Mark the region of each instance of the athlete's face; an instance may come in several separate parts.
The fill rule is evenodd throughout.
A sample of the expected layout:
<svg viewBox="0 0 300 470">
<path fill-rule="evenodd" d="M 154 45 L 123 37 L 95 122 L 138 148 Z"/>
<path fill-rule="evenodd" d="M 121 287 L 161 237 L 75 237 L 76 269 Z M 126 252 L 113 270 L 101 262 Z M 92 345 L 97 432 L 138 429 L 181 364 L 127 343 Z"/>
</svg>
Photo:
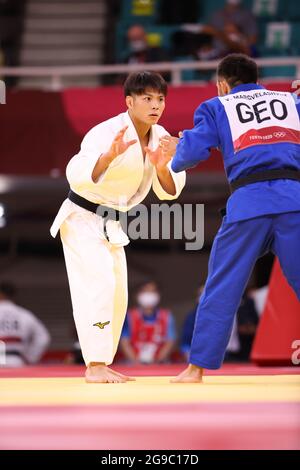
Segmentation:
<svg viewBox="0 0 300 470">
<path fill-rule="evenodd" d="M 148 89 L 141 95 L 126 96 L 126 102 L 127 106 L 130 111 L 132 116 L 143 123 L 151 125 L 156 124 L 159 120 L 165 108 L 165 96 L 154 90 Z"/>
</svg>

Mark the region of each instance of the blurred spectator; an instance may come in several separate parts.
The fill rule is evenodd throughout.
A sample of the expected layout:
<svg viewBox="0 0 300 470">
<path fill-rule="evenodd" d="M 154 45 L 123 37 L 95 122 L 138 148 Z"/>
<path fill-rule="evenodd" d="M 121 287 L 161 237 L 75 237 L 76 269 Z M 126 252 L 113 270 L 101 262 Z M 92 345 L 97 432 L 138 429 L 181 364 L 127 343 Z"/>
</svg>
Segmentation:
<svg viewBox="0 0 300 470">
<path fill-rule="evenodd" d="M 252 56 L 257 54 L 254 47 L 250 45 L 248 39 L 244 33 L 240 31 L 234 23 L 229 23 L 224 25 L 224 30 L 219 30 L 210 25 L 198 25 L 194 27 L 185 26 L 174 33 L 172 37 L 173 47 L 172 49 L 175 60 L 187 60 L 208 61 L 217 60 L 230 53 L 241 53 Z M 194 79 L 204 80 L 208 81 L 213 79 L 215 72 L 211 70 L 201 70 L 194 73 Z"/>
<path fill-rule="evenodd" d="M 202 60 L 213 60 L 219 57 L 219 49 L 216 48 L 214 44 L 214 37 L 212 33 L 213 28 L 209 26 L 197 26 L 197 28 L 193 28 L 192 32 L 190 28 L 184 27 L 173 33 L 172 37 L 173 47 L 173 54 L 175 58 L 188 57 L 191 59 Z"/>
<path fill-rule="evenodd" d="M 143 63 L 158 62 L 168 61 L 169 59 L 168 53 L 161 47 L 153 47 L 149 46 L 145 29 L 140 25 L 133 25 L 128 29 L 127 34 L 127 38 L 129 51 L 129 55 L 126 57 L 125 62 L 131 64 Z"/>
<path fill-rule="evenodd" d="M 219 58 L 219 49 L 216 48 L 214 42 L 214 37 L 210 33 L 200 32 L 204 28 L 196 24 L 196 28 L 192 28 L 185 26 L 172 34 L 172 54 L 175 61 L 203 61 L 214 60 Z M 183 72 L 182 75 L 183 79 L 192 80 L 200 80 L 211 81 L 215 73 L 215 69 L 209 70 L 198 70 L 191 73 L 188 71 Z"/>
<path fill-rule="evenodd" d="M 246 291 L 244 294 L 234 322 L 230 339 L 226 351 L 225 361 L 247 361 L 249 358 L 259 319 L 253 299 L 252 300 Z M 197 303 L 192 311 L 187 316 L 184 323 L 180 346 L 180 350 L 188 361 L 192 338 L 198 303 Z M 201 286 L 198 291 L 200 297 L 204 287 L 204 286 Z"/>
<path fill-rule="evenodd" d="M 201 55 L 201 48 L 198 54 L 198 58 L 201 60 L 209 60 L 222 57 L 230 53 L 242 53 L 251 56 L 256 54 L 254 47 L 250 43 L 246 35 L 233 23 L 225 23 L 223 30 L 219 30 L 213 26 L 205 25 L 201 27 L 201 35 L 210 35 L 211 40 L 210 49 L 210 55 L 207 56 L 207 52 Z"/>
<path fill-rule="evenodd" d="M 214 60 L 220 58 L 220 50 L 216 47 L 214 39 L 213 28 L 208 26 L 204 26 L 201 31 L 198 35 L 198 39 L 195 43 L 196 47 L 193 52 L 194 58 L 201 61 Z"/>
<path fill-rule="evenodd" d="M 137 307 L 129 310 L 126 317 L 121 337 L 120 347 L 127 360 L 134 363 L 163 363 L 168 361 L 175 343 L 175 328 L 173 315 L 170 311 L 159 307 L 160 301 L 160 293 L 157 284 L 152 281 L 143 284 L 138 290 L 136 297 Z"/>
<path fill-rule="evenodd" d="M 250 55 L 256 55 L 255 45 L 257 41 L 257 34 L 258 32 L 256 19 L 253 14 L 242 6 L 242 0 L 227 0 L 223 8 L 215 12 L 208 23 L 213 29 L 212 31 L 216 40 L 216 47 L 220 49 L 220 56 L 224 56 L 230 52 L 242 52 L 247 53 Z M 238 45 L 242 41 L 240 49 L 237 49 Z M 246 52 L 248 48 L 249 52 Z"/>
<path fill-rule="evenodd" d="M 15 289 L 14 285 L 8 282 L 2 282 L 0 285 L 0 340 L 4 342 L 5 346 L 5 365 L 1 359 L 1 365 L 10 366 L 22 366 L 26 364 L 30 364 L 37 363 L 43 355 L 49 344 L 50 340 L 50 336 L 44 325 L 29 311 L 15 304 L 12 299 L 15 293 Z"/>
<path fill-rule="evenodd" d="M 7 66 L 15 66 L 19 64 L 19 58 L 20 44 L 23 26 L 23 20 L 25 4 L 24 0 L 0 0 L 0 37 L 1 53 L 3 57 L 4 64 Z M 16 85 L 17 79 L 13 77 L 7 77 L 5 80 L 7 86 L 11 86 Z"/>
</svg>

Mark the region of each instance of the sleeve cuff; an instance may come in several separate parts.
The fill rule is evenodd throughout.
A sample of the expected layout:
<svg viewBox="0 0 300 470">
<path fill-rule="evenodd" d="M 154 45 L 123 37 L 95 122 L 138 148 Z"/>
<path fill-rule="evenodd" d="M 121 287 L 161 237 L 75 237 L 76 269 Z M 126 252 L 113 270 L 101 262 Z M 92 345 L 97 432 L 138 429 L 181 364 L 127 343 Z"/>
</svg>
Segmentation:
<svg viewBox="0 0 300 470">
<path fill-rule="evenodd" d="M 153 189 L 158 198 L 162 200 L 172 200 L 178 198 L 185 184 L 186 176 L 185 172 L 176 173 L 172 170 L 171 165 L 171 160 L 167 165 L 168 167 L 175 185 L 176 192 L 174 196 L 165 191 L 160 182 L 156 172 L 156 169 L 154 169 L 153 184 Z"/>
</svg>

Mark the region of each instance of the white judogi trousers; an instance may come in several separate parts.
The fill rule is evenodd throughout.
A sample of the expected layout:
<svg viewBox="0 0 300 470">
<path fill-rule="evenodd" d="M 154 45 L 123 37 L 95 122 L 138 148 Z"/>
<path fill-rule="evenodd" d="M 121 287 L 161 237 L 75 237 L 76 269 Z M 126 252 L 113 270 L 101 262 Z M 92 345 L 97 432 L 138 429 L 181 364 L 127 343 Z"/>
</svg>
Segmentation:
<svg viewBox="0 0 300 470">
<path fill-rule="evenodd" d="M 92 362 L 104 362 L 108 365 L 112 363 L 117 349 L 127 309 L 127 303 L 128 299 L 126 258 L 124 248 L 112 245 L 103 236 L 101 228 L 103 221 L 97 214 L 74 212 L 62 224 L 60 231 L 69 283 L 75 322 L 85 364 Z M 100 323 L 100 327 L 96 325 Z"/>
</svg>

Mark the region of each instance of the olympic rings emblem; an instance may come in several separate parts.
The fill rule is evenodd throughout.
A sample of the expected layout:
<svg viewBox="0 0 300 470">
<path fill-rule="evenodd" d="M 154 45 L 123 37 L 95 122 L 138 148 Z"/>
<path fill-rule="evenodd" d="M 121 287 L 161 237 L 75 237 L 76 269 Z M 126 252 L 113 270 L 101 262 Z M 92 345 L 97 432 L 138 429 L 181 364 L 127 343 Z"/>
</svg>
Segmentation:
<svg viewBox="0 0 300 470">
<path fill-rule="evenodd" d="M 285 137 L 286 135 L 286 133 L 284 132 L 275 132 L 274 131 L 273 136 L 279 139 Z"/>
</svg>

